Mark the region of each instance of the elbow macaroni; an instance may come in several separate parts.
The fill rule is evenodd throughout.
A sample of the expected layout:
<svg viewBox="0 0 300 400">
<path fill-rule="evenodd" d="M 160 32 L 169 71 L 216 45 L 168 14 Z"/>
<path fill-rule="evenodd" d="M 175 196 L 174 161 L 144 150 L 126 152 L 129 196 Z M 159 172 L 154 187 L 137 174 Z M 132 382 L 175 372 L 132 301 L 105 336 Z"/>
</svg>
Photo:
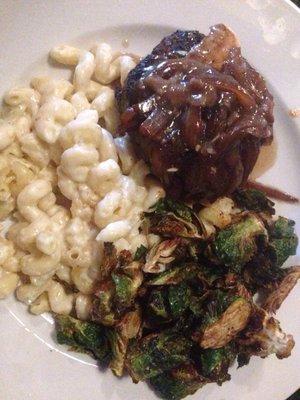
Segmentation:
<svg viewBox="0 0 300 400">
<path fill-rule="evenodd" d="M 141 214 L 164 194 L 159 184 L 146 178 L 149 172 L 144 163 L 136 159 L 129 137 L 112 138 L 119 122 L 114 90 L 108 85 L 118 78 L 123 86 L 129 71 L 136 65 L 131 56 L 113 52 L 109 45 L 101 43 L 90 52 L 66 45 L 57 46 L 51 50 L 50 57 L 57 62 L 75 68 L 73 83 L 66 80 L 42 76 L 31 79 L 31 86 L 10 90 L 4 97 L 5 107 L 0 118 L 0 219 L 3 220 L 13 211 L 14 221 L 6 233 L 0 236 L 0 298 L 4 298 L 15 291 L 18 299 L 28 305 L 30 313 L 37 314 L 49 311 L 62 314 L 75 313 L 79 319 L 87 319 L 91 310 L 93 289 L 101 274 L 103 242 L 113 242 L 118 252 L 124 249 L 134 252 L 140 245 L 148 246 L 148 237 L 141 229 Z"/>
</svg>

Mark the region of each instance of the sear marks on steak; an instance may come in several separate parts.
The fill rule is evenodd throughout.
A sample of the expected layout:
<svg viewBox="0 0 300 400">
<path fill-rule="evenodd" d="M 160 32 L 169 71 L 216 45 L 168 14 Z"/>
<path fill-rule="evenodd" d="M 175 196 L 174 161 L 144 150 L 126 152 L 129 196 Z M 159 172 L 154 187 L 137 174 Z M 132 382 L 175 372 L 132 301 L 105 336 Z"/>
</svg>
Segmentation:
<svg viewBox="0 0 300 400">
<path fill-rule="evenodd" d="M 224 24 L 211 27 L 209 34 L 205 36 L 195 31 L 178 31 L 167 37 L 129 73 L 124 89 L 117 96 L 121 113 L 121 132 L 130 135 L 138 153 L 150 166 L 152 173 L 158 177 L 172 196 L 200 201 L 212 200 L 222 195 L 228 194 L 245 183 L 256 162 L 261 145 L 272 142 L 273 108 L 273 99 L 267 88 L 261 75 L 242 57 L 239 44 L 234 34 Z"/>
<path fill-rule="evenodd" d="M 116 92 L 117 102 L 121 111 L 125 111 L 127 107 L 139 101 L 144 99 L 144 95 L 140 97 L 138 87 L 139 80 L 144 78 L 152 72 L 158 64 L 167 59 L 178 58 L 184 57 L 193 47 L 201 42 L 204 37 L 204 35 L 197 31 L 187 31 L 177 30 L 177 31 L 166 37 L 153 49 L 151 53 L 141 60 L 133 70 L 129 72 L 123 91 L 119 90 Z"/>
</svg>

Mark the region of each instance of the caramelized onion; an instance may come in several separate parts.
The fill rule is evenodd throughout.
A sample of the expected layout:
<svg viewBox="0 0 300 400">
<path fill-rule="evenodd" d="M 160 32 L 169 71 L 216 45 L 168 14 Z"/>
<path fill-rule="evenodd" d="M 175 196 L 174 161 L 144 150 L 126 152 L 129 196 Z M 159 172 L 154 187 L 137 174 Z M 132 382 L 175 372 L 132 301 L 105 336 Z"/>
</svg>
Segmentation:
<svg viewBox="0 0 300 400">
<path fill-rule="evenodd" d="M 223 25 L 212 26 L 209 34 L 205 37 L 198 33 L 176 33 L 165 39 L 128 76 L 127 87 L 129 106 L 121 118 L 123 131 L 130 134 L 137 151 L 150 165 L 152 171 L 164 184 L 167 190 L 178 197 L 193 197 L 200 200 L 210 200 L 229 193 L 245 183 L 256 162 L 261 146 L 272 142 L 273 108 L 273 100 L 261 75 L 242 57 L 238 42 L 232 31 Z M 187 51 L 192 36 L 198 38 L 199 42 Z M 185 51 L 172 51 L 172 45 L 179 47 Z M 135 81 L 130 76 L 140 76 Z M 183 36 L 187 42 L 179 42 Z M 153 60 L 151 64 L 146 60 Z"/>
</svg>

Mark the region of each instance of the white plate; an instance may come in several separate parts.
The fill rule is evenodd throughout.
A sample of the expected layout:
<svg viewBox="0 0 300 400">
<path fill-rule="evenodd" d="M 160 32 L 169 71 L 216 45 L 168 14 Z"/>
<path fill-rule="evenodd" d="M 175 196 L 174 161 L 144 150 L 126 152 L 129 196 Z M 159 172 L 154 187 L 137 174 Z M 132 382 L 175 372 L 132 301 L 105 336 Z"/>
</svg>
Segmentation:
<svg viewBox="0 0 300 400">
<path fill-rule="evenodd" d="M 129 40 L 131 51 L 144 55 L 163 37 L 177 28 L 196 29 L 206 33 L 210 25 L 220 22 L 227 24 L 236 32 L 241 41 L 244 55 L 267 79 L 270 88 L 275 97 L 275 133 L 278 143 L 278 158 L 275 164 L 261 179 L 300 197 L 300 147 L 299 122 L 290 118 L 287 110 L 300 107 L 300 76 L 300 14 L 295 6 L 283 0 L 125 0 L 53 0 L 49 1 L 25 0 L 0 0 L 0 92 L 19 82 L 28 83 L 30 77 L 37 73 L 51 71 L 59 75 L 67 75 L 67 71 L 63 69 L 54 70 L 47 63 L 47 53 L 52 46 L 61 43 L 72 43 L 85 47 L 97 40 L 105 40 L 118 49 L 125 38 Z M 140 399 L 147 400 L 156 398 L 145 384 L 132 385 L 130 378 L 117 379 L 109 372 L 99 371 L 90 358 L 67 352 L 54 342 L 52 321 L 46 318 L 30 316 L 22 305 L 12 298 L 0 303 L 0 400 L 63 400 Z M 297 344 L 290 358 L 280 361 L 273 356 L 265 360 L 253 357 L 249 366 L 238 370 L 232 369 L 232 380 L 221 387 L 209 385 L 194 395 L 193 399 L 220 400 L 283 400 L 298 388 L 300 380 L 299 366 L 300 354 L 300 315 L 299 310 L 300 288 L 299 284 L 283 305 L 278 315 L 284 329 L 294 334 Z M 300 230 L 300 207 L 280 203 L 277 211 L 296 220 Z M 290 263 L 300 261 L 299 253 Z"/>
</svg>

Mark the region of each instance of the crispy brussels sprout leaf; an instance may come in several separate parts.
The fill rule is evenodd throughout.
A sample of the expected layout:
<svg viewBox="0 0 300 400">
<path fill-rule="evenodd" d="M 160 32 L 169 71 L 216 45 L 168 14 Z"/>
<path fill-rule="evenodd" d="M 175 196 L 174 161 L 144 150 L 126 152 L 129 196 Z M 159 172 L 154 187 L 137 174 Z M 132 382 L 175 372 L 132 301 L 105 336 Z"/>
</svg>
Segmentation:
<svg viewBox="0 0 300 400">
<path fill-rule="evenodd" d="M 213 245 L 213 250 L 218 259 L 228 267 L 242 266 L 252 258 L 257 250 L 256 239 L 259 236 L 263 235 L 263 236 L 267 235 L 266 230 L 261 220 L 254 215 L 249 215 L 239 222 L 232 225 L 218 232 Z"/>
<path fill-rule="evenodd" d="M 152 334 L 147 336 L 131 345 L 128 351 L 126 365 L 130 375 L 135 382 L 153 377 L 163 372 L 179 365 L 189 360 L 190 352 L 192 346 L 192 342 L 185 338 L 177 334 L 164 332 L 159 334 Z"/>
<path fill-rule="evenodd" d="M 209 297 L 210 293 L 208 290 L 201 295 L 193 295 L 190 297 L 189 308 L 196 317 L 198 317 L 203 316 L 203 315 L 205 311 L 203 307 L 203 305 L 207 299 Z"/>
<path fill-rule="evenodd" d="M 143 245 L 140 245 L 142 246 L 138 247 L 135 253 L 134 258 L 133 260 L 136 261 L 140 261 L 144 259 L 146 255 L 148 249 Z"/>
<path fill-rule="evenodd" d="M 227 272 L 223 265 L 209 265 L 207 262 L 205 266 L 205 264 L 201 265 L 199 274 L 198 276 L 205 286 L 211 287 L 211 286 L 215 285 L 216 281 L 217 281 L 224 278 Z"/>
<path fill-rule="evenodd" d="M 153 233 L 169 237 L 178 237 L 199 239 L 204 238 L 206 234 L 204 226 L 192 209 L 181 203 L 177 203 L 170 199 L 166 198 L 159 200 L 148 213 L 144 213 L 150 222 L 150 231 Z"/>
<path fill-rule="evenodd" d="M 109 366 L 112 371 L 115 375 L 119 377 L 123 375 L 126 354 L 129 340 L 121 335 L 117 330 L 110 329 L 107 333 L 107 336 L 110 343 L 112 354 Z"/>
<path fill-rule="evenodd" d="M 264 193 L 258 190 L 254 189 L 240 189 L 233 193 L 233 198 L 239 208 L 243 210 L 249 211 L 253 211 L 258 213 L 262 212 L 267 213 L 271 215 L 275 215 L 274 203 L 266 197 Z"/>
<path fill-rule="evenodd" d="M 278 238 L 278 239 L 286 237 L 290 237 L 294 235 L 294 230 L 295 222 L 284 217 L 279 216 L 275 222 L 271 230 L 271 237 L 274 238 Z"/>
<path fill-rule="evenodd" d="M 141 326 L 142 321 L 141 318 L 141 312 L 138 306 L 135 310 L 127 312 L 116 326 L 116 328 L 124 338 L 131 339 L 136 338 L 139 334 Z"/>
<path fill-rule="evenodd" d="M 98 283 L 94 293 L 95 297 L 93 304 L 91 316 L 93 320 L 101 323 L 106 326 L 114 326 L 120 319 L 128 309 L 132 307 L 139 288 L 142 284 L 143 278 L 142 272 L 140 271 L 141 265 L 138 261 L 133 261 L 130 252 L 126 251 L 121 251 L 117 258 L 117 262 L 114 266 L 108 277 Z"/>
<path fill-rule="evenodd" d="M 110 350 L 106 335 L 106 331 L 104 327 L 92 322 L 85 322 L 68 316 L 60 315 L 56 315 L 55 319 L 56 323 L 56 328 L 57 340 L 59 344 L 66 344 L 70 346 L 75 350 L 81 352 L 87 352 L 93 355 L 97 359 L 101 361 L 105 360 L 110 353 Z"/>
<path fill-rule="evenodd" d="M 283 301 L 285 300 L 300 278 L 300 266 L 296 267 L 293 267 L 283 271 L 287 273 L 286 274 L 275 290 L 271 292 L 265 301 L 263 307 L 267 312 L 271 313 L 275 313 L 280 307 Z"/>
<path fill-rule="evenodd" d="M 207 297 L 206 306 L 206 313 L 204 317 L 203 323 L 207 325 L 217 321 L 226 310 L 233 302 L 240 297 L 227 291 L 219 289 L 217 289 L 210 292 L 210 296 Z"/>
<path fill-rule="evenodd" d="M 122 268 L 111 274 L 115 287 L 115 295 L 114 299 L 115 307 L 119 309 L 123 309 L 131 306 L 137 294 L 137 292 L 142 283 L 143 279 L 143 275 L 140 271 L 140 264 L 135 261 L 127 265 Z"/>
<path fill-rule="evenodd" d="M 136 289 L 133 280 L 129 277 L 124 274 L 120 273 L 112 273 L 112 278 L 115 285 L 115 295 L 114 299 L 117 304 L 121 307 L 125 308 L 130 306 L 136 293 Z"/>
<path fill-rule="evenodd" d="M 298 239 L 294 232 L 294 221 L 288 219 L 283 217 L 279 217 L 272 227 L 270 231 L 270 236 L 269 249 L 272 259 L 279 268 L 283 263 L 287 260 L 290 255 L 295 255 L 298 243 Z"/>
<path fill-rule="evenodd" d="M 170 286 L 168 290 L 168 297 L 171 314 L 175 317 L 178 317 L 182 315 L 189 307 L 191 299 L 191 295 L 192 295 L 191 289 L 187 284 L 183 282 L 183 283 L 174 286 Z"/>
<path fill-rule="evenodd" d="M 151 378 L 150 383 L 154 389 L 163 399 L 168 400 L 179 400 L 185 397 L 194 393 L 204 385 L 208 381 L 200 375 L 192 364 L 184 364 L 180 366 L 169 371 Z"/>
<path fill-rule="evenodd" d="M 175 258 L 173 254 L 180 242 L 180 238 L 176 238 L 174 239 L 166 240 L 152 247 L 146 257 L 146 262 L 143 267 L 143 271 L 147 273 L 157 273 L 165 271 L 167 265 L 171 263 Z"/>
<path fill-rule="evenodd" d="M 250 354 L 246 352 L 242 352 L 238 354 L 237 358 L 238 368 L 240 368 L 246 365 L 248 365 L 251 357 L 251 354 Z"/>
<path fill-rule="evenodd" d="M 295 255 L 298 243 L 298 239 L 295 235 L 290 237 L 279 239 L 271 239 L 269 248 L 271 252 L 273 258 L 275 258 L 277 267 L 278 266 L 282 266 L 287 259 L 292 255 Z"/>
<path fill-rule="evenodd" d="M 187 221 L 192 222 L 194 218 L 195 217 L 194 212 L 191 208 L 182 203 L 176 202 L 175 201 L 170 199 L 171 198 L 164 197 L 166 198 L 161 198 L 152 208 L 149 213 L 160 214 L 158 215 L 165 214 L 171 212 L 176 216 L 181 218 Z"/>
<path fill-rule="evenodd" d="M 236 356 L 236 352 L 234 351 L 232 346 L 228 345 L 228 346 L 215 349 L 206 349 L 202 351 L 200 357 L 202 374 L 209 379 L 216 382 L 220 384 L 230 379 L 230 375 L 228 373 L 229 366 L 231 365 L 234 360 Z"/>
<path fill-rule="evenodd" d="M 150 294 L 147 306 L 147 316 L 153 321 L 161 322 L 170 320 L 170 313 L 168 307 L 167 291 L 166 290 L 154 289 Z"/>
<path fill-rule="evenodd" d="M 270 253 L 267 248 L 262 248 L 259 252 L 244 268 L 242 274 L 243 280 L 247 287 L 251 289 L 254 294 L 257 290 L 262 289 L 272 290 L 283 278 L 285 275 L 284 269 L 279 268 L 271 261 L 270 257 Z"/>
<path fill-rule="evenodd" d="M 242 298 L 236 298 L 216 321 L 209 323 L 205 322 L 201 328 L 201 333 L 198 342 L 201 347 L 206 349 L 211 348 L 216 349 L 224 346 L 234 339 L 237 334 L 244 329 L 248 322 L 252 308 L 250 302 Z M 194 338 L 197 339 L 197 332 Z"/>
<path fill-rule="evenodd" d="M 114 286 L 111 281 L 104 281 L 99 284 L 95 293 L 96 296 L 93 302 L 92 310 L 91 314 L 92 320 L 100 323 L 106 326 L 112 326 L 117 322 L 117 317 L 113 309 Z"/>
<path fill-rule="evenodd" d="M 101 280 L 103 280 L 109 277 L 111 273 L 116 267 L 118 263 L 117 251 L 116 250 L 115 246 L 111 243 L 104 243 L 103 256 L 103 260 L 101 266 L 100 273 L 101 271 Z"/>
<path fill-rule="evenodd" d="M 201 239 L 203 236 L 199 233 L 199 229 L 195 225 L 190 222 L 184 220 L 169 214 L 168 214 L 160 216 L 156 215 L 149 217 L 150 221 L 150 232 L 165 237 L 178 237 L 196 239 Z"/>
<path fill-rule="evenodd" d="M 154 277 L 147 281 L 147 285 L 175 285 L 183 281 L 195 278 L 199 272 L 199 269 L 197 265 L 193 263 L 188 263 L 188 264 L 177 266 L 158 274 Z"/>
</svg>

